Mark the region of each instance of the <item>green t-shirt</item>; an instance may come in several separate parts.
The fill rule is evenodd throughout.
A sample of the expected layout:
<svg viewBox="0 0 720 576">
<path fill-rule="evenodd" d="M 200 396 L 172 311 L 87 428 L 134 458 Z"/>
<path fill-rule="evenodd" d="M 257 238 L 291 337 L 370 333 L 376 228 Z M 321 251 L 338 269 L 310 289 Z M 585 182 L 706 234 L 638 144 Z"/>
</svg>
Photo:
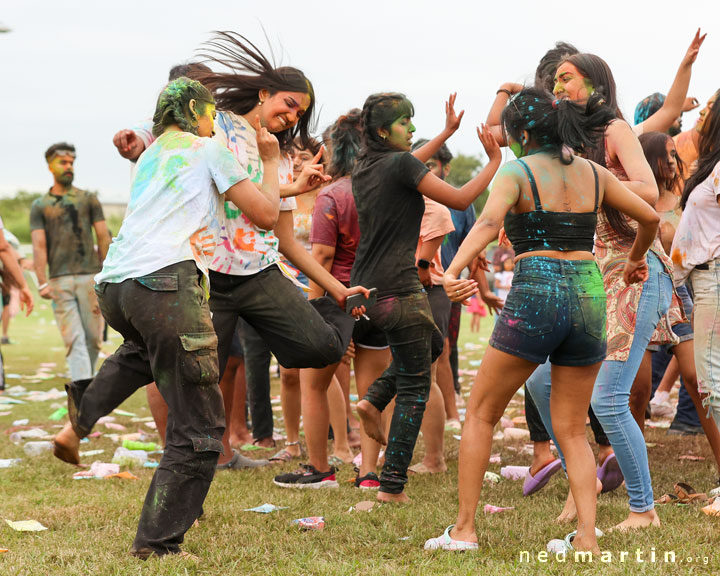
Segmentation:
<svg viewBox="0 0 720 576">
<path fill-rule="evenodd" d="M 101 205 L 96 195 L 73 187 L 64 196 L 58 196 L 48 193 L 33 202 L 30 214 L 30 230 L 44 230 L 46 235 L 47 258 L 50 278 L 68 275 L 97 274 L 101 269 L 98 253 L 94 246 L 93 226 L 96 222 L 105 221 Z"/>
</svg>

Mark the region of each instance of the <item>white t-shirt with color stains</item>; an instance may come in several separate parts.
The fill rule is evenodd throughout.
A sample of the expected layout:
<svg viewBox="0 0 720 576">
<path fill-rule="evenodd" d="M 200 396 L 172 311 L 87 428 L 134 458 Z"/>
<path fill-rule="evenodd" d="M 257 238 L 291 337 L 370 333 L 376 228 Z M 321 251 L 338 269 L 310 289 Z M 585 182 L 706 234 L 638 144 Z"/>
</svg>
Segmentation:
<svg viewBox="0 0 720 576">
<path fill-rule="evenodd" d="M 247 276 L 257 273 L 280 260 L 278 249 L 279 242 L 272 230 L 263 230 L 254 225 L 231 201 L 225 201 L 223 222 L 220 237 L 210 268 L 217 272 L 233 275 Z M 215 139 L 230 150 L 245 169 L 251 181 L 260 185 L 263 177 L 263 165 L 258 150 L 255 129 L 242 116 L 226 111 L 218 112 L 215 124 L 216 134 Z M 281 185 L 292 183 L 292 165 L 288 156 L 282 156 L 279 169 L 279 181 Z M 280 200 L 280 210 L 294 210 L 297 206 L 295 198 L 285 198 Z"/>
<path fill-rule="evenodd" d="M 119 283 L 127 279 L 144 276 L 172 264 L 192 259 L 207 277 L 209 264 L 220 234 L 222 195 L 235 184 L 249 177 L 247 173 L 227 149 L 212 139 L 199 137 L 187 132 L 170 131 L 160 136 L 144 152 L 138 160 L 127 211 L 118 235 L 111 244 L 101 272 L 95 276 L 96 283 L 105 282 Z"/>
</svg>

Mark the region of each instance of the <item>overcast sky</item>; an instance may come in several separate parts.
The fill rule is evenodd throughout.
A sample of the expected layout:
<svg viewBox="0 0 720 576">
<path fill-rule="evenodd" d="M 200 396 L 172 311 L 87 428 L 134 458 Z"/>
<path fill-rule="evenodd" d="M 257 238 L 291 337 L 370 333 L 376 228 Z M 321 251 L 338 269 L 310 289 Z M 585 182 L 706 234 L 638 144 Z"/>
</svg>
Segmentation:
<svg viewBox="0 0 720 576">
<path fill-rule="evenodd" d="M 155 101 L 172 65 L 189 60 L 214 29 L 240 31 L 265 51 L 268 47 L 261 27 L 265 27 L 278 64 L 299 66 L 314 83 L 319 111 L 319 132 L 347 109 L 361 106 L 369 93 L 389 90 L 405 92 L 415 104 L 417 136 L 430 137 L 444 127 L 443 102 L 449 92 L 458 91 L 458 107 L 467 109 L 462 127 L 448 144 L 453 152 L 476 154 L 482 151 L 473 127 L 484 120 L 500 84 L 505 81 L 531 82 L 538 59 L 559 39 L 605 58 L 614 72 L 623 113 L 631 119 L 636 102 L 654 91 L 666 93 L 698 25 L 709 33 L 695 67 L 689 93 L 704 102 L 720 84 L 717 64 L 720 60 L 720 10 L 717 0 L 566 2 L 513 1 L 507 2 L 396 0 L 249 1 L 125 0 L 121 2 L 26 0 L 2 3 L 0 26 L 12 29 L 10 33 L 0 34 L 0 62 L 2 125 L 0 140 L 0 195 L 14 194 L 17 190 L 44 191 L 53 183 L 43 153 L 51 143 L 64 140 L 75 144 L 78 152 L 75 185 L 99 192 L 103 201 L 127 201 L 130 181 L 129 163 L 118 156 L 111 142 L 114 132 L 152 115 Z M 684 127 L 691 126 L 698 113 L 684 115 Z"/>
</svg>

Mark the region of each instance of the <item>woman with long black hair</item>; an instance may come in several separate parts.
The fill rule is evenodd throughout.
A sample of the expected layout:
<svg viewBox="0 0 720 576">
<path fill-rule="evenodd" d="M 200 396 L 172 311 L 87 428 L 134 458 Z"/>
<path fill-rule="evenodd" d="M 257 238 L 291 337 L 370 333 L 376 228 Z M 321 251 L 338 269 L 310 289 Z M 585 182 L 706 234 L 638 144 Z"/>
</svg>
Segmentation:
<svg viewBox="0 0 720 576">
<path fill-rule="evenodd" d="M 387 445 L 377 500 L 399 503 L 410 499 L 402 492 L 407 481 L 407 472 L 420 428 L 431 383 L 431 363 L 442 351 L 442 339 L 434 324 L 427 297 L 418 276 L 415 257 L 424 209 L 423 195 L 452 208 L 464 209 L 486 188 L 500 163 L 500 151 L 492 135 L 484 128 L 477 133 L 490 160 L 478 175 L 458 190 L 430 172 L 425 164 L 459 125 L 462 113 L 455 117 L 453 108 L 454 96 L 446 103 L 446 130 L 411 155 L 413 105 L 404 95 L 396 93 L 378 93 L 368 97 L 363 108 L 363 148 L 352 175 L 353 193 L 358 213 L 361 236 L 351 276 L 351 285 L 362 285 L 377 288 L 379 301 L 366 312 L 372 322 L 385 333 L 392 354 L 392 364 L 369 388 L 357 409 L 368 437 Z M 382 412 L 394 397 L 395 405 L 388 437 L 384 433 L 381 421 Z"/>
<path fill-rule="evenodd" d="M 425 549 L 476 550 L 475 515 L 492 442 L 492 431 L 515 392 L 548 357 L 552 366 L 552 412 L 555 417 L 557 442 L 567 456 L 568 477 L 578 509 L 578 530 L 567 537 L 565 542 L 576 549 L 598 551 L 595 529 L 596 495 L 592 452 L 585 436 L 585 420 L 595 379 L 606 353 L 605 290 L 592 250 L 599 207 L 611 207 L 636 219 L 641 225 L 621 272 L 626 283 L 645 281 L 648 271 L 644 256 L 656 233 L 658 217 L 649 205 L 627 190 L 610 172 L 587 160 L 574 157 L 568 150 L 582 151 L 594 145 L 614 115 L 597 94 L 582 104 L 552 99 L 544 90 L 526 89 L 513 98 L 503 112 L 502 119 L 510 147 L 519 159 L 506 165 L 496 179 L 485 209 L 445 274 L 445 287 L 452 300 L 463 301 L 477 291 L 473 281 L 459 279 L 460 272 L 498 233 L 502 225 L 517 254 L 513 286 L 495 328 L 471 392 L 460 446 L 459 489 L 459 511 L 457 521 L 440 536 L 426 541 Z"/>
</svg>

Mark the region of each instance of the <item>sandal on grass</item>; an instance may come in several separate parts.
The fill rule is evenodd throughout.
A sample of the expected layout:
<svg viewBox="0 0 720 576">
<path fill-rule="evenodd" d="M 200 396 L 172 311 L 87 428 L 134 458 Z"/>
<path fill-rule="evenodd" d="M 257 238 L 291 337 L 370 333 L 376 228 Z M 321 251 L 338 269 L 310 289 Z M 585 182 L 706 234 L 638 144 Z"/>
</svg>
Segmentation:
<svg viewBox="0 0 720 576">
<path fill-rule="evenodd" d="M 679 503 L 689 503 L 706 501 L 708 499 L 706 494 L 696 492 L 694 488 L 688 484 L 683 482 L 676 483 L 674 487 Z"/>
<path fill-rule="evenodd" d="M 716 497 L 713 503 L 702 508 L 703 513 L 707 514 L 707 515 L 716 517 L 720 517 L 720 497 Z"/>
<path fill-rule="evenodd" d="M 438 550 L 440 549 L 450 551 L 474 551 L 478 550 L 478 543 L 474 542 L 468 542 L 456 540 L 450 537 L 450 532 L 455 525 L 449 525 L 442 535 L 438 537 L 429 539 L 425 542 L 424 547 L 425 550 Z"/>
<path fill-rule="evenodd" d="M 289 462 L 296 459 L 300 459 L 302 456 L 302 449 L 300 450 L 300 454 L 296 455 L 292 454 L 287 448 L 289 446 L 300 446 L 300 441 L 294 442 L 287 442 L 285 447 L 269 458 L 269 462 Z"/>
<path fill-rule="evenodd" d="M 661 504 L 676 503 L 678 502 L 678 498 L 676 495 L 667 493 L 669 494 L 665 494 L 659 498 L 654 501 L 655 504 Z"/>
</svg>

